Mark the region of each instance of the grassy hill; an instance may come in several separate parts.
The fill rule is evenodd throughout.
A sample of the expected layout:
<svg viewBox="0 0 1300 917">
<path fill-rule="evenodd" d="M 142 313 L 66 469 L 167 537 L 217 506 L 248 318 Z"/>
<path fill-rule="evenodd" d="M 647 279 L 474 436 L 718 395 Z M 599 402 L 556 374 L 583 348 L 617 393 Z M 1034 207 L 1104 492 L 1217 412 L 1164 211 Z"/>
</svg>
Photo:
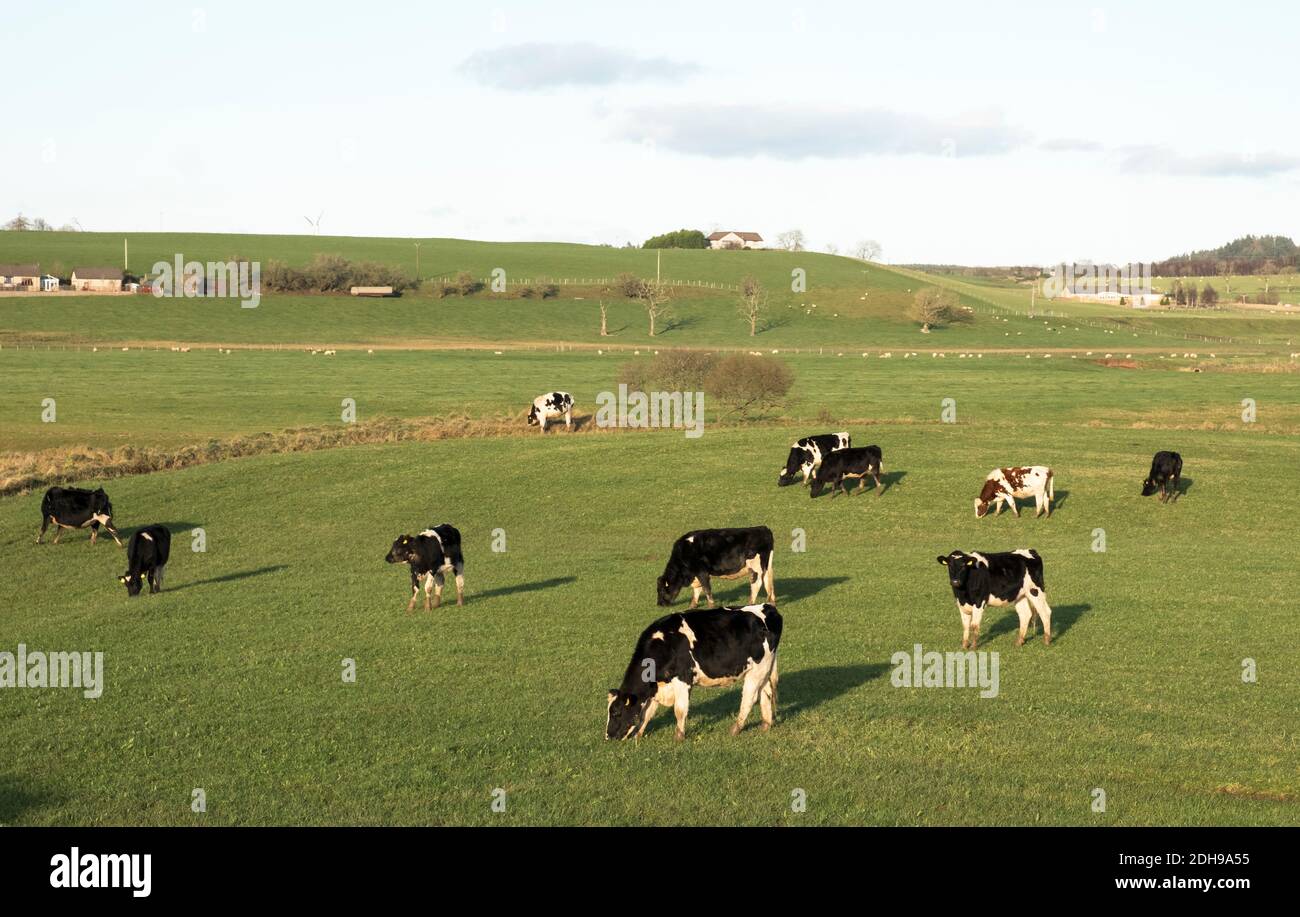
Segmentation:
<svg viewBox="0 0 1300 917">
<path fill-rule="evenodd" d="M 427 279 L 466 271 L 486 281 L 497 268 L 506 271 L 507 291 L 437 299 L 428 287 L 395 300 L 359 300 L 339 295 L 264 295 L 258 309 L 241 309 L 234 300 L 155 300 L 149 297 L 0 297 L 0 346 L 30 343 L 110 345 L 154 343 L 428 347 L 453 345 L 559 342 L 632 349 L 646 345 L 746 349 L 988 348 L 1145 350 L 1154 352 L 1212 338 L 1223 349 L 1287 350 L 1296 334 L 1296 316 L 1230 312 L 1199 315 L 1144 314 L 1092 304 L 1058 306 L 1050 322 L 1031 314 L 1027 288 L 927 275 L 814 252 L 645 250 L 553 243 L 497 243 L 433 238 L 420 244 L 421 276 Z M 121 265 L 123 238 L 129 239 L 132 271 L 148 272 L 156 261 L 245 259 L 305 265 L 317 254 L 337 254 L 356 261 L 378 261 L 415 273 L 413 239 L 203 234 L 1 232 L 0 261 L 37 262 L 46 270 L 64 274 L 79 264 Z M 654 340 L 649 337 L 641 308 L 608 287 L 620 272 L 653 278 L 657 274 L 677 285 L 670 317 Z M 922 335 L 905 313 L 916 290 L 925 285 L 947 286 L 973 311 L 971 322 Z M 737 312 L 736 284 L 749 273 L 757 277 L 769 294 L 769 311 L 762 333 L 752 339 Z M 520 299 L 519 286 L 540 280 L 555 281 L 561 289 L 555 300 Z M 597 302 L 609 304 L 611 337 L 599 337 Z M 791 289 L 795 271 L 803 271 L 804 291 Z"/>
</svg>

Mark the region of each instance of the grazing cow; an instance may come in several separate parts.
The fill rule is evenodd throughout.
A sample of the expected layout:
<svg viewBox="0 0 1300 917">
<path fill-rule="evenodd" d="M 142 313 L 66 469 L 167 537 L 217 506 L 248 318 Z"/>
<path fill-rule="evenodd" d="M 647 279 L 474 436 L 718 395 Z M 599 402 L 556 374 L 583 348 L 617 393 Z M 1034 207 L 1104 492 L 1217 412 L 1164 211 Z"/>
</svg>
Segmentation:
<svg viewBox="0 0 1300 917">
<path fill-rule="evenodd" d="M 690 609 L 696 609 L 701 593 L 706 595 L 710 609 L 714 604 L 709 577 L 736 578 L 748 571 L 750 579 L 751 604 L 756 602 L 761 583 L 771 604 L 776 602 L 773 569 L 774 541 L 771 530 L 764 526 L 748 528 L 711 529 L 688 532 L 675 542 L 664 572 L 657 582 L 658 606 L 668 607 L 675 601 L 681 589 L 690 584 L 694 590 Z"/>
<path fill-rule="evenodd" d="M 543 434 L 549 419 L 560 416 L 564 417 L 566 429 L 571 429 L 571 417 L 574 400 L 571 395 L 565 392 L 553 392 L 536 397 L 532 403 L 527 418 L 528 425 L 539 425 Z"/>
<path fill-rule="evenodd" d="M 1182 468 L 1182 459 L 1180 453 L 1168 451 L 1158 451 L 1154 455 L 1148 477 L 1143 483 L 1141 496 L 1149 496 L 1159 490 L 1161 503 L 1169 502 L 1170 498 L 1176 501 L 1179 495 L 1180 479 Z"/>
<path fill-rule="evenodd" d="M 809 497 L 818 497 L 829 483 L 832 500 L 839 490 L 849 494 L 843 483 L 845 479 L 859 478 L 858 492 L 865 488 L 865 480 L 869 475 L 875 481 L 877 495 L 881 492 L 882 453 L 879 446 L 871 445 L 866 447 L 849 448 L 833 452 L 826 456 L 814 472 Z"/>
<path fill-rule="evenodd" d="M 139 529 L 131 535 L 127 547 L 128 571 L 117 579 L 127 587 L 128 596 L 134 597 L 140 594 L 147 578 L 151 593 L 159 593 L 162 588 L 164 570 L 169 559 L 171 532 L 162 524 L 152 524 Z"/>
<path fill-rule="evenodd" d="M 91 544 L 96 543 L 99 526 L 103 525 L 120 547 L 121 541 L 111 521 L 113 511 L 110 500 L 102 488 L 93 491 L 75 488 L 51 487 L 46 492 L 41 503 L 42 523 L 36 542 L 40 544 L 49 525 L 53 523 L 57 527 L 53 542 L 57 545 L 63 529 L 91 527 Z"/>
<path fill-rule="evenodd" d="M 1045 512 L 1050 519 L 1051 503 L 1054 498 L 1054 473 L 1051 468 L 1044 466 L 1024 466 L 995 469 L 987 476 L 979 497 L 974 502 L 976 518 L 983 518 L 988 512 L 991 505 L 995 507 L 994 515 L 1000 515 L 1004 503 L 1018 518 L 1019 514 L 1016 499 L 1032 496 L 1035 501 L 1037 518 Z"/>
<path fill-rule="evenodd" d="M 794 483 L 798 475 L 802 474 L 802 484 L 808 485 L 813 473 L 825 456 L 834 451 L 850 448 L 852 438 L 848 432 L 839 433 L 816 435 L 802 438 L 792 444 L 785 467 L 781 469 L 778 480 L 779 486 L 786 486 Z"/>
<path fill-rule="evenodd" d="M 428 528 L 416 536 L 401 535 L 394 542 L 385 559 L 389 564 L 409 564 L 413 592 L 407 607 L 408 614 L 413 610 L 423 581 L 425 592 L 424 606 L 426 611 L 439 607 L 445 579 L 444 572 L 449 569 L 454 572 L 458 606 L 463 606 L 463 579 L 464 561 L 461 549 L 461 537 L 459 531 L 448 523 Z M 434 599 L 431 607 L 429 598 L 432 592 Z"/>
<path fill-rule="evenodd" d="M 673 707 L 676 718 L 676 740 L 684 740 L 691 688 L 695 686 L 725 686 L 744 679 L 739 714 L 731 729 L 732 736 L 742 731 L 756 698 L 760 704 L 763 731 L 774 724 L 778 682 L 777 653 L 782 631 L 782 618 L 773 604 L 743 606 L 669 614 L 655 621 L 642 632 L 620 688 L 608 691 L 606 739 L 640 737 L 660 705 Z"/>
<path fill-rule="evenodd" d="M 957 603 L 963 626 L 962 649 L 977 649 L 981 619 L 986 605 L 999 606 L 1014 604 L 1020 622 L 1017 646 L 1023 645 L 1029 624 L 1035 618 L 1040 622 L 1045 646 L 1051 643 L 1051 610 L 1046 599 L 1042 559 L 1033 549 L 1019 549 L 1013 552 L 987 553 L 954 551 L 937 559 L 938 563 L 947 567 L 949 580 Z"/>
</svg>

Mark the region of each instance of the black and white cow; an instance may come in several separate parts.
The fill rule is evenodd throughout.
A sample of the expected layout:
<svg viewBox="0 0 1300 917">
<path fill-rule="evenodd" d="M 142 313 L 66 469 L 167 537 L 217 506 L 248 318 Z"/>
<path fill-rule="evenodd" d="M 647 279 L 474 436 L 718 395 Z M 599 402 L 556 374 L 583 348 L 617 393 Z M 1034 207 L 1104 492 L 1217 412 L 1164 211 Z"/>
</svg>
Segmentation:
<svg viewBox="0 0 1300 917">
<path fill-rule="evenodd" d="M 834 451 L 846 449 L 851 446 L 851 435 L 846 432 L 809 436 L 798 440 L 792 444 L 785 467 L 781 469 L 778 480 L 779 487 L 794 484 L 798 476 L 802 473 L 802 484 L 808 485 L 813 473 L 824 457 Z"/>
<path fill-rule="evenodd" d="M 117 579 L 125 585 L 129 596 L 137 596 L 141 593 L 145 580 L 149 581 L 150 593 L 159 593 L 162 588 L 164 569 L 169 560 L 171 535 L 167 527 L 160 524 L 151 524 L 136 531 L 130 536 L 127 547 L 128 571 Z"/>
<path fill-rule="evenodd" d="M 528 425 L 539 425 L 541 432 L 545 432 L 547 421 L 556 417 L 563 416 L 565 421 L 566 429 L 571 429 L 573 398 L 569 393 L 557 391 L 538 396 L 532 403 L 527 418 Z"/>
<path fill-rule="evenodd" d="M 110 500 L 102 488 L 93 491 L 75 488 L 51 487 L 44 494 L 41 505 L 42 525 L 35 542 L 41 544 L 45 533 L 50 524 L 57 526 L 53 542 L 57 544 L 64 528 L 69 529 L 91 527 L 91 544 L 96 543 L 99 526 L 103 525 L 120 547 L 121 541 L 111 521 L 113 512 Z"/>
<path fill-rule="evenodd" d="M 1161 503 L 1177 499 L 1180 492 L 1180 479 L 1182 468 L 1182 459 L 1180 453 L 1169 451 L 1158 451 L 1154 455 L 1148 477 L 1143 483 L 1141 496 L 1149 496 L 1159 491 Z"/>
<path fill-rule="evenodd" d="M 864 490 L 867 476 L 874 479 L 877 494 L 881 492 L 882 452 L 878 445 L 838 450 L 827 455 L 813 473 L 810 496 L 815 498 L 821 495 L 827 485 L 831 488 L 832 500 L 838 491 L 848 492 L 843 483 L 846 479 L 859 478 L 858 491 Z"/>
<path fill-rule="evenodd" d="M 724 686 L 743 681 L 739 714 L 731 729 L 732 736 L 742 731 L 756 699 L 760 704 L 763 731 L 774 725 L 778 681 L 777 654 L 782 631 L 782 617 L 771 603 L 669 614 L 655 621 L 641 633 L 621 686 L 608 692 L 606 739 L 640 737 L 660 705 L 673 707 L 676 719 L 676 740 L 684 740 L 691 688 L 695 686 Z"/>
<path fill-rule="evenodd" d="M 657 583 L 658 606 L 668 607 L 675 601 L 681 589 L 688 585 L 694 589 L 690 609 L 696 609 L 701 594 L 706 595 L 710 609 L 714 605 L 710 577 L 738 578 L 748 571 L 750 579 L 751 603 L 755 603 L 761 586 L 765 590 L 769 603 L 776 603 L 773 568 L 774 542 L 771 530 L 763 525 L 758 527 L 698 530 L 682 535 L 675 543 L 664 571 Z"/>
<path fill-rule="evenodd" d="M 1034 549 L 1018 549 L 1012 552 L 988 553 L 955 551 L 937 558 L 938 563 L 945 566 L 962 621 L 963 630 L 962 649 L 977 648 L 982 615 L 986 606 L 997 607 L 1014 604 L 1019 620 L 1019 635 L 1015 645 L 1022 646 L 1031 620 L 1037 619 L 1041 625 L 1045 645 L 1051 645 L 1051 609 L 1046 600 L 1042 559 Z"/>
<path fill-rule="evenodd" d="M 401 535 L 394 542 L 385 559 L 389 564 L 408 564 L 410 569 L 412 592 L 407 608 L 408 614 L 413 610 L 418 597 L 422 580 L 425 590 L 424 608 L 429 611 L 440 606 L 446 571 L 450 569 L 454 573 L 458 606 L 463 606 L 463 577 L 464 563 L 459 530 L 448 524 L 441 524 L 425 530 L 415 536 Z M 430 603 L 431 592 L 433 596 L 432 607 Z"/>
</svg>

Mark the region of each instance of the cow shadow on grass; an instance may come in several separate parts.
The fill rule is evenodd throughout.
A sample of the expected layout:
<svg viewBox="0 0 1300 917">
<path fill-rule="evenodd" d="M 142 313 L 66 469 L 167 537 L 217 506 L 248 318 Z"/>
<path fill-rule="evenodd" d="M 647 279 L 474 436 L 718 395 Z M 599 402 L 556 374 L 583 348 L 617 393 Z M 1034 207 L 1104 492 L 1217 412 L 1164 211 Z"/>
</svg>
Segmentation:
<svg viewBox="0 0 1300 917">
<path fill-rule="evenodd" d="M 898 470 L 880 474 L 881 488 L 880 492 L 882 495 L 901 482 L 908 472 Z"/>
<path fill-rule="evenodd" d="M 886 674 L 891 669 L 887 662 L 835 666 L 825 666 L 779 673 L 776 721 L 778 729 L 782 721 L 797 717 Z M 706 727 L 717 722 L 734 720 L 739 711 L 740 691 L 732 689 L 721 692 L 700 703 L 693 703 L 702 694 L 693 690 L 687 729 Z M 650 728 L 675 728 L 670 710 L 668 715 L 657 715 Z M 760 711 L 757 702 L 747 728 L 756 728 Z"/>
<path fill-rule="evenodd" d="M 849 576 L 831 576 L 829 577 L 805 577 L 777 578 L 776 585 L 778 608 L 811 596 L 831 586 L 849 581 Z M 749 604 L 749 586 L 745 584 L 723 589 L 714 588 L 715 601 L 720 605 L 735 606 Z M 766 602 L 766 592 L 760 589 L 758 602 Z"/>
<path fill-rule="evenodd" d="M 56 802 L 55 797 L 43 791 L 35 791 L 10 780 L 0 781 L 0 826 L 11 824 L 22 817 L 26 812 Z"/>
<path fill-rule="evenodd" d="M 539 591 L 576 582 L 577 578 L 573 576 L 566 576 L 531 582 L 520 583 L 514 585 L 494 588 L 468 594 L 466 599 L 480 599 L 493 597 L 513 595 L 526 592 Z"/>
<path fill-rule="evenodd" d="M 164 592 L 173 592 L 208 585 L 237 581 L 287 569 L 288 565 L 282 564 L 276 564 L 253 569 L 234 572 L 201 580 L 184 583 L 170 589 L 164 583 Z"/>
<path fill-rule="evenodd" d="M 1053 606 L 1052 611 L 1052 641 L 1057 643 L 1081 616 L 1091 610 L 1091 604 L 1080 604 Z M 1006 608 L 1007 614 L 1002 614 L 985 630 L 981 630 L 980 641 L 981 646 L 999 636 L 1007 633 L 1018 634 L 1019 618 L 1011 608 Z M 1041 638 L 1041 631 L 1032 624 L 1026 638 L 1026 643 Z"/>
</svg>

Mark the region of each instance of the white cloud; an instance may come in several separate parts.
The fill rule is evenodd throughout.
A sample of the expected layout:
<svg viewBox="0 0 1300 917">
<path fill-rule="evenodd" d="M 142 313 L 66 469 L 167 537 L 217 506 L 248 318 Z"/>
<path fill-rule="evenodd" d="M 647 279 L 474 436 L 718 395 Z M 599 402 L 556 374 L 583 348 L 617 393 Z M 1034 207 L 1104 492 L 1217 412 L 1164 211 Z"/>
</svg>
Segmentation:
<svg viewBox="0 0 1300 917">
<path fill-rule="evenodd" d="M 1007 124 L 999 114 L 982 113 L 947 119 L 881 109 L 830 109 L 793 105 L 734 105 L 673 105 L 632 109 L 624 115 L 615 129 L 615 137 L 681 153 L 720 158 L 765 156 L 783 160 L 814 158 L 848 158 L 866 155 L 922 155 L 963 157 L 999 154 L 1011 151 L 1026 139 L 1023 131 Z"/>
<path fill-rule="evenodd" d="M 569 86 L 595 87 L 650 80 L 676 81 L 700 72 L 699 65 L 660 57 L 642 57 L 613 48 L 584 42 L 566 43 L 536 43 L 519 44 L 475 51 L 461 63 L 459 70 L 476 81 L 492 88 L 515 91 L 534 91 Z"/>
</svg>

